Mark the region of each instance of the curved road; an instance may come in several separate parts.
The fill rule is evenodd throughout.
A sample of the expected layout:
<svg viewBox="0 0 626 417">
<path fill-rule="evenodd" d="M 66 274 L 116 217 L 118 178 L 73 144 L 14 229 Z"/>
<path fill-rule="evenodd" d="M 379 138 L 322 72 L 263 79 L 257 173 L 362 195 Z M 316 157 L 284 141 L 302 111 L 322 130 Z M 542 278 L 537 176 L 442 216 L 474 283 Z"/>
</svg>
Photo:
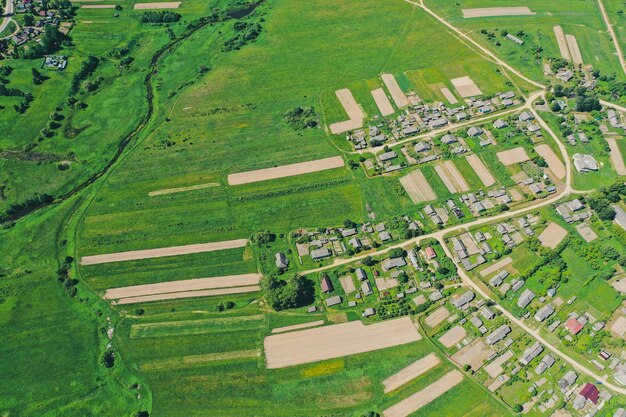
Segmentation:
<svg viewBox="0 0 626 417">
<path fill-rule="evenodd" d="M 6 0 L 6 7 L 4 11 L 4 18 L 2 22 L 1 24 L 0 22 L 0 33 L 6 29 L 12 19 L 14 5 L 13 4 L 13 0 Z"/>
</svg>

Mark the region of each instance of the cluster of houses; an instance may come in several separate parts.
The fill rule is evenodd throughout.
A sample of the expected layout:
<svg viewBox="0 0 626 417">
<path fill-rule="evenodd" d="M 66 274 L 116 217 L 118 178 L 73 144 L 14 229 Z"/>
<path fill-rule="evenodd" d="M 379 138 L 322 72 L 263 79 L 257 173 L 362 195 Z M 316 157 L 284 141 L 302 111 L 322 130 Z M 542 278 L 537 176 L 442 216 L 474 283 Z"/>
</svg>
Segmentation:
<svg viewBox="0 0 626 417">
<path fill-rule="evenodd" d="M 578 198 L 573 200 L 569 201 L 558 204 L 555 208 L 557 213 L 564 219 L 564 221 L 571 224 L 579 221 L 583 221 L 587 219 L 591 216 L 591 210 L 584 210 L 585 206 Z"/>
<path fill-rule="evenodd" d="M 50 55 L 45 57 L 42 66 L 42 68 L 64 70 L 67 66 L 68 60 L 68 56 L 54 56 Z"/>
<path fill-rule="evenodd" d="M 574 166 L 579 173 L 585 173 L 593 171 L 598 171 L 599 167 L 597 160 L 591 155 L 587 154 L 580 154 L 578 153 L 573 155 L 573 160 Z"/>
</svg>

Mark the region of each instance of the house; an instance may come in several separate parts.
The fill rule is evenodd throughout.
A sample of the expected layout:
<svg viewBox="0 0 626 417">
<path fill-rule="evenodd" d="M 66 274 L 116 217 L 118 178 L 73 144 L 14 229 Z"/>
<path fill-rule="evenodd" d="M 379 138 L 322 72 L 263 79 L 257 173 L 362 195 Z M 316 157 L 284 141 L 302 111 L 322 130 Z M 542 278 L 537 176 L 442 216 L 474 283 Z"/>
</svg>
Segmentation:
<svg viewBox="0 0 626 417">
<path fill-rule="evenodd" d="M 501 129 L 507 127 L 508 125 L 508 123 L 502 119 L 498 119 L 493 123 L 493 127 L 497 129 Z"/>
<path fill-rule="evenodd" d="M 527 111 L 525 111 L 519 115 L 519 120 L 523 122 L 528 122 L 534 120 L 535 117 L 534 116 L 531 112 Z"/>
<path fill-rule="evenodd" d="M 513 35 L 509 33 L 506 36 L 506 38 L 510 40 L 519 45 L 524 45 L 524 41 Z"/>
<path fill-rule="evenodd" d="M 372 308 L 367 308 L 363 311 L 362 316 L 367 318 L 375 314 L 375 310 Z"/>
<path fill-rule="evenodd" d="M 574 165 L 576 169 L 579 173 L 585 173 L 591 171 L 598 171 L 598 164 L 594 157 L 590 155 L 574 154 L 573 157 Z"/>
<path fill-rule="evenodd" d="M 526 289 L 520 296 L 517 302 L 518 307 L 523 308 L 527 307 L 533 299 L 534 299 L 535 295 L 532 290 L 528 289 Z"/>
<path fill-rule="evenodd" d="M 493 345 L 502 340 L 511 332 L 511 328 L 507 325 L 502 325 L 495 330 L 486 337 L 486 341 L 488 345 Z"/>
<path fill-rule="evenodd" d="M 354 248 L 357 249 L 362 247 L 362 244 L 359 238 L 355 237 L 351 239 L 350 239 L 348 243 Z"/>
<path fill-rule="evenodd" d="M 384 271 L 388 271 L 395 268 L 401 267 L 406 265 L 406 262 L 403 257 L 397 257 L 399 258 L 394 258 L 386 259 L 386 260 L 382 262 L 381 266 Z"/>
<path fill-rule="evenodd" d="M 587 401 L 591 401 L 594 405 L 598 403 L 599 395 L 599 390 L 591 383 L 586 383 L 574 400 L 573 404 L 574 408 L 579 409 L 583 408 Z"/>
<path fill-rule="evenodd" d="M 574 76 L 573 72 L 568 69 L 564 68 L 560 70 L 554 75 L 563 82 L 569 82 Z"/>
<path fill-rule="evenodd" d="M 329 307 L 340 304 L 342 300 L 340 296 L 338 295 L 331 297 L 326 299 L 325 302 L 328 307 Z"/>
<path fill-rule="evenodd" d="M 432 129 L 434 129 L 442 127 L 448 124 L 448 120 L 444 118 L 438 118 L 433 120 L 429 123 L 429 127 Z"/>
<path fill-rule="evenodd" d="M 622 229 L 626 230 L 626 211 L 620 206 L 616 204 L 617 205 L 613 205 L 613 209 L 615 210 L 616 215 L 614 220 Z"/>
<path fill-rule="evenodd" d="M 407 253 L 410 262 L 414 269 L 419 269 L 419 262 L 417 256 L 413 250 L 409 250 Z"/>
<path fill-rule="evenodd" d="M 380 162 L 384 162 L 392 160 L 398 157 L 395 151 L 388 151 L 390 152 L 386 152 L 380 155 L 379 156 L 378 158 Z"/>
<path fill-rule="evenodd" d="M 526 366 L 535 358 L 542 353 L 544 349 L 542 345 L 538 342 L 537 342 L 525 350 L 523 354 L 520 358 L 519 361 L 522 365 Z"/>
<path fill-rule="evenodd" d="M 326 276 L 324 276 L 321 281 L 321 286 L 322 292 L 327 293 L 329 293 L 333 291 L 334 289 L 333 285 L 330 279 Z"/>
<path fill-rule="evenodd" d="M 493 319 L 495 317 L 495 313 L 487 306 L 483 306 L 480 310 L 481 315 L 486 319 L 489 320 Z"/>
<path fill-rule="evenodd" d="M 537 311 L 534 317 L 536 321 L 541 322 L 542 322 L 555 312 L 554 308 L 549 304 L 548 304 L 543 307 Z"/>
<path fill-rule="evenodd" d="M 428 259 L 433 259 L 437 257 L 437 255 L 433 248 L 432 247 L 428 247 L 425 249 L 425 253 Z"/>
<path fill-rule="evenodd" d="M 475 294 L 471 291 L 467 291 L 457 298 L 451 301 L 451 304 L 457 308 L 461 308 L 470 302 L 475 298 Z"/>
<path fill-rule="evenodd" d="M 566 329 L 573 335 L 577 334 L 583 329 L 584 325 L 584 324 L 580 322 L 577 318 L 573 317 L 571 317 L 566 321 L 565 325 Z"/>
<path fill-rule="evenodd" d="M 367 279 L 367 276 L 365 272 L 362 268 L 357 268 L 356 271 L 356 275 L 359 280 L 362 281 Z"/>
<path fill-rule="evenodd" d="M 527 126 L 529 133 L 533 134 L 537 134 L 540 135 L 540 133 L 536 133 L 541 131 L 541 128 L 537 124 L 531 123 Z"/>
<path fill-rule="evenodd" d="M 620 408 L 617 409 L 613 415 L 613 417 L 626 417 L 626 409 L 620 407 Z"/>
<path fill-rule="evenodd" d="M 364 281 L 361 286 L 361 289 L 364 295 L 367 296 L 373 294 L 373 290 L 370 282 L 368 281 Z"/>
<path fill-rule="evenodd" d="M 535 373 L 538 375 L 542 374 L 544 372 L 548 369 L 553 366 L 556 361 L 550 354 L 548 354 L 544 356 L 544 357 L 535 369 Z"/>
<path fill-rule="evenodd" d="M 438 290 L 436 290 L 430 294 L 429 297 L 430 301 L 435 302 L 443 298 L 443 297 L 442 293 Z"/>
<path fill-rule="evenodd" d="M 341 231 L 342 238 L 343 237 L 349 237 L 357 234 L 357 233 L 356 229 L 352 228 L 350 229 L 345 229 Z"/>
<path fill-rule="evenodd" d="M 470 127 L 467 132 L 468 136 L 473 137 L 479 136 L 479 135 L 483 134 L 483 132 L 482 128 L 478 127 Z"/>
<path fill-rule="evenodd" d="M 573 371 L 569 370 L 562 378 L 559 379 L 557 383 L 560 388 L 564 389 L 571 385 L 575 383 L 577 379 L 577 374 Z"/>
<path fill-rule="evenodd" d="M 446 134 L 441 138 L 441 142 L 444 144 L 450 144 L 455 143 L 458 141 L 456 137 L 454 135 L 450 134 Z"/>
<path fill-rule="evenodd" d="M 275 256 L 275 261 L 277 268 L 284 269 L 282 268 L 287 268 L 289 263 L 284 254 L 285 253 L 276 253 Z"/>
<path fill-rule="evenodd" d="M 314 260 L 320 260 L 331 256 L 332 252 L 327 248 L 321 248 L 311 251 L 311 258 Z"/>
<path fill-rule="evenodd" d="M 431 148 L 428 142 L 418 142 L 414 147 L 415 151 L 418 152 L 424 152 L 430 150 Z"/>
<path fill-rule="evenodd" d="M 577 132 L 578 137 L 580 141 L 580 142 L 584 144 L 589 143 L 589 139 L 588 138 L 584 132 Z"/>
<path fill-rule="evenodd" d="M 380 238 L 382 242 L 386 242 L 391 240 L 392 238 L 389 232 L 385 231 L 384 231 L 379 234 L 379 238 Z"/>
</svg>

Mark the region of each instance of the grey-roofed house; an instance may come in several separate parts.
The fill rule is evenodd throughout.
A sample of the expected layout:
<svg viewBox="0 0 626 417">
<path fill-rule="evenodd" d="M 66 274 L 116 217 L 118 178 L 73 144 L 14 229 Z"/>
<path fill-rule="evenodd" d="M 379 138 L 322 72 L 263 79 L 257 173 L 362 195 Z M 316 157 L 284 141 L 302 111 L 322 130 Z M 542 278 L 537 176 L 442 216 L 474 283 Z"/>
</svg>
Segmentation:
<svg viewBox="0 0 626 417">
<path fill-rule="evenodd" d="M 480 313 L 485 319 L 490 320 L 494 318 L 495 317 L 495 313 L 487 306 L 484 306 L 480 309 Z"/>
<path fill-rule="evenodd" d="M 340 296 L 338 295 L 327 298 L 325 301 L 326 305 L 329 307 L 340 304 L 342 300 Z"/>
<path fill-rule="evenodd" d="M 543 352 L 544 348 L 538 341 L 534 344 L 526 349 L 522 356 L 520 357 L 519 362 L 523 365 L 527 365 L 542 352 Z"/>
<path fill-rule="evenodd" d="M 461 308 L 470 302 L 475 298 L 475 294 L 471 291 L 467 291 L 457 298 L 451 301 L 451 304 L 457 308 Z"/>
<path fill-rule="evenodd" d="M 349 229 L 345 229 L 341 231 L 342 238 L 343 237 L 349 237 L 357 234 L 357 230 L 353 228 Z"/>
<path fill-rule="evenodd" d="M 327 248 L 320 248 L 312 251 L 311 252 L 311 258 L 314 260 L 318 260 L 326 258 L 331 256 L 332 252 Z"/>
<path fill-rule="evenodd" d="M 362 268 L 357 268 L 356 271 L 356 275 L 358 279 L 362 281 L 368 278 L 365 272 Z"/>
<path fill-rule="evenodd" d="M 519 120 L 523 122 L 527 122 L 535 119 L 534 115 L 531 112 L 527 111 L 525 111 L 519 115 Z"/>
<path fill-rule="evenodd" d="M 479 135 L 483 134 L 483 132 L 482 128 L 473 126 L 469 128 L 467 132 L 468 136 L 473 137 L 479 136 Z"/>
<path fill-rule="evenodd" d="M 429 296 L 429 299 L 434 302 L 439 300 L 443 298 L 443 297 L 442 293 L 438 290 L 434 290 Z"/>
<path fill-rule="evenodd" d="M 549 304 L 547 304 L 541 308 L 537 311 L 534 317 L 535 321 L 542 322 L 555 312 L 554 308 Z"/>
<path fill-rule="evenodd" d="M 554 357 L 553 358 L 550 354 L 546 354 L 542 360 L 540 362 L 535 369 L 535 373 L 538 375 L 542 374 L 544 372 L 548 369 L 553 366 L 556 361 Z"/>
<path fill-rule="evenodd" d="M 455 143 L 458 141 L 456 137 L 454 135 L 450 134 L 446 134 L 441 138 L 441 142 L 444 144 L 448 144 Z"/>
<path fill-rule="evenodd" d="M 361 248 L 362 246 L 361 240 L 357 237 L 353 237 L 355 238 L 350 239 L 348 243 L 354 248 Z"/>
<path fill-rule="evenodd" d="M 571 371 L 566 372 L 563 377 L 559 379 L 557 383 L 559 387 L 563 389 L 575 383 L 577 379 L 577 374 L 573 371 L 569 370 Z"/>
<path fill-rule="evenodd" d="M 414 148 L 416 152 L 422 152 L 430 150 L 431 148 L 428 142 L 417 142 L 419 143 L 415 144 Z"/>
<path fill-rule="evenodd" d="M 361 289 L 365 296 L 367 296 L 373 294 L 373 292 L 371 284 L 369 281 L 364 281 L 361 286 Z"/>
<path fill-rule="evenodd" d="M 576 169 L 579 173 L 583 173 L 591 171 L 598 171 L 598 164 L 594 157 L 590 155 L 574 154 L 573 157 L 574 165 Z"/>
<path fill-rule="evenodd" d="M 395 151 L 388 151 L 390 152 L 386 152 L 378 156 L 379 161 L 384 162 L 397 158 L 397 155 Z"/>
<path fill-rule="evenodd" d="M 613 209 L 615 210 L 616 215 L 614 220 L 622 229 L 626 230 L 626 211 L 620 206 L 616 204 L 617 205 L 613 205 Z"/>
<path fill-rule="evenodd" d="M 399 257 L 397 258 L 393 258 L 387 259 L 382 262 L 381 266 L 384 271 L 388 271 L 394 268 L 396 268 L 401 267 L 406 265 L 406 262 L 403 257 Z"/>
<path fill-rule="evenodd" d="M 429 127 L 432 129 L 436 129 L 437 128 L 442 127 L 448 124 L 448 120 L 444 118 L 438 118 L 434 120 L 433 120 L 429 123 Z"/>
<path fill-rule="evenodd" d="M 535 295 L 533 291 L 529 289 L 526 289 L 520 296 L 517 302 L 518 307 L 523 308 L 527 307 L 531 302 L 534 299 Z"/>
<path fill-rule="evenodd" d="M 507 127 L 508 125 L 508 124 L 505 120 L 501 119 L 497 119 L 493 124 L 493 127 L 497 129 L 501 129 Z"/>
<path fill-rule="evenodd" d="M 289 263 L 285 256 L 285 254 L 280 252 L 275 254 L 275 260 L 277 268 L 287 268 Z"/>
<path fill-rule="evenodd" d="M 493 345 L 502 340 L 511 332 L 511 328 L 507 325 L 502 325 L 495 330 L 486 337 L 486 341 L 488 345 Z"/>
<path fill-rule="evenodd" d="M 379 238 L 384 242 L 391 240 L 391 236 L 389 232 L 385 231 L 384 231 L 379 234 Z"/>
</svg>

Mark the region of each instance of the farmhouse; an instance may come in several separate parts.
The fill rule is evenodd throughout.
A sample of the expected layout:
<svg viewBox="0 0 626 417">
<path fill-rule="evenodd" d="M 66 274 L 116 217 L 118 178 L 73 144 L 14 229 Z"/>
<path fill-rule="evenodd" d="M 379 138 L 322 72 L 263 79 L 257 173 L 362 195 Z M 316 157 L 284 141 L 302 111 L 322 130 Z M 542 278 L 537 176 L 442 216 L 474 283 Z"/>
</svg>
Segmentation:
<svg viewBox="0 0 626 417">
<path fill-rule="evenodd" d="M 538 342 L 534 343 L 531 347 L 527 348 L 519 360 L 520 363 L 525 366 L 527 365 L 544 350 L 543 346 Z"/>
<path fill-rule="evenodd" d="M 511 332 L 511 328 L 507 325 L 502 325 L 495 330 L 486 337 L 486 341 L 488 345 L 493 345 L 502 340 Z"/>
<path fill-rule="evenodd" d="M 437 257 L 437 255 L 433 248 L 432 247 L 428 247 L 425 249 L 425 253 L 428 259 L 433 259 Z"/>
<path fill-rule="evenodd" d="M 275 257 L 275 261 L 277 268 L 284 269 L 282 268 L 287 268 L 289 263 L 284 254 L 285 253 L 276 253 Z"/>
<path fill-rule="evenodd" d="M 446 134 L 441 138 L 441 142 L 444 144 L 450 144 L 455 143 L 458 141 L 456 137 L 454 135 L 450 134 Z"/>
<path fill-rule="evenodd" d="M 574 165 L 576 169 L 579 173 L 585 173 L 591 171 L 598 171 L 598 164 L 594 157 L 590 155 L 574 154 L 573 157 Z"/>
<path fill-rule="evenodd" d="M 361 286 L 361 289 L 364 295 L 367 296 L 373 294 L 373 290 L 370 282 L 368 281 L 364 281 Z"/>
<path fill-rule="evenodd" d="M 401 267 L 406 265 L 406 261 L 401 257 L 397 257 L 399 258 L 391 258 L 384 261 L 383 261 L 381 266 L 384 271 L 388 271 L 394 268 L 396 268 Z"/>
<path fill-rule="evenodd" d="M 356 275 L 358 279 L 362 281 L 367 279 L 367 276 L 365 272 L 362 268 L 357 268 L 356 271 Z"/>
<path fill-rule="evenodd" d="M 321 288 L 324 293 L 329 293 L 333 291 L 334 289 L 333 285 L 329 278 L 325 276 L 325 277 L 322 278 L 321 283 Z"/>
<path fill-rule="evenodd" d="M 311 258 L 314 260 L 318 260 L 326 258 L 331 256 L 332 252 L 327 248 L 318 248 L 320 249 L 316 249 L 311 252 Z"/>
<path fill-rule="evenodd" d="M 473 137 L 479 136 L 479 135 L 483 134 L 483 132 L 482 128 L 478 127 L 470 127 L 467 132 L 468 136 Z"/>
<path fill-rule="evenodd" d="M 382 154 L 378 157 L 380 162 L 384 162 L 392 160 L 398 157 L 395 151 L 390 151 Z"/>
<path fill-rule="evenodd" d="M 340 296 L 338 295 L 331 297 L 326 299 L 325 302 L 328 308 L 329 307 L 334 306 L 340 304 L 342 300 Z"/>
<path fill-rule="evenodd" d="M 486 319 L 489 320 L 493 319 L 495 317 L 495 313 L 488 307 L 487 306 L 483 306 L 480 310 L 481 315 Z"/>
<path fill-rule="evenodd" d="M 534 116 L 531 112 L 527 111 L 525 111 L 519 115 L 519 120 L 523 122 L 528 122 L 534 120 L 535 117 Z"/>
<path fill-rule="evenodd" d="M 550 354 L 548 354 L 544 356 L 544 357 L 535 369 L 535 373 L 538 375 L 542 374 L 544 372 L 548 369 L 553 366 L 556 361 Z"/>
<path fill-rule="evenodd" d="M 533 299 L 534 299 L 535 295 L 530 289 L 526 289 L 520 296 L 517 302 L 518 307 L 523 308 L 527 307 Z"/>
<path fill-rule="evenodd" d="M 498 119 L 493 123 L 493 127 L 497 129 L 501 129 L 507 127 L 508 125 L 508 123 L 502 119 Z"/>
<path fill-rule="evenodd" d="M 549 304 L 548 304 L 543 307 L 537 311 L 534 317 L 536 321 L 541 322 L 542 322 L 555 312 L 554 308 Z"/>
<path fill-rule="evenodd" d="M 584 407 L 587 401 L 591 401 L 594 405 L 598 403 L 599 395 L 599 390 L 591 383 L 587 383 L 582 389 L 576 397 L 573 402 L 573 408 L 580 409 Z"/>
<path fill-rule="evenodd" d="M 573 72 L 570 70 L 564 68 L 560 70 L 555 74 L 556 78 L 557 78 L 564 82 L 569 82 L 574 76 Z"/>
<path fill-rule="evenodd" d="M 573 371 L 569 370 L 562 378 L 559 379 L 557 383 L 559 387 L 563 389 L 575 383 L 577 379 L 577 374 Z"/>
<path fill-rule="evenodd" d="M 418 142 L 414 147 L 415 151 L 418 152 L 423 152 L 427 151 L 431 149 L 430 145 L 426 142 Z"/>
<path fill-rule="evenodd" d="M 463 307 L 475 298 L 475 294 L 471 291 L 468 291 L 463 294 L 457 298 L 451 301 L 451 304 L 457 308 L 461 309 Z"/>
<path fill-rule="evenodd" d="M 579 333 L 583 328 L 585 323 L 581 323 L 578 319 L 574 317 L 570 317 L 566 322 L 565 325 L 566 329 L 573 335 L 575 335 Z"/>
</svg>

